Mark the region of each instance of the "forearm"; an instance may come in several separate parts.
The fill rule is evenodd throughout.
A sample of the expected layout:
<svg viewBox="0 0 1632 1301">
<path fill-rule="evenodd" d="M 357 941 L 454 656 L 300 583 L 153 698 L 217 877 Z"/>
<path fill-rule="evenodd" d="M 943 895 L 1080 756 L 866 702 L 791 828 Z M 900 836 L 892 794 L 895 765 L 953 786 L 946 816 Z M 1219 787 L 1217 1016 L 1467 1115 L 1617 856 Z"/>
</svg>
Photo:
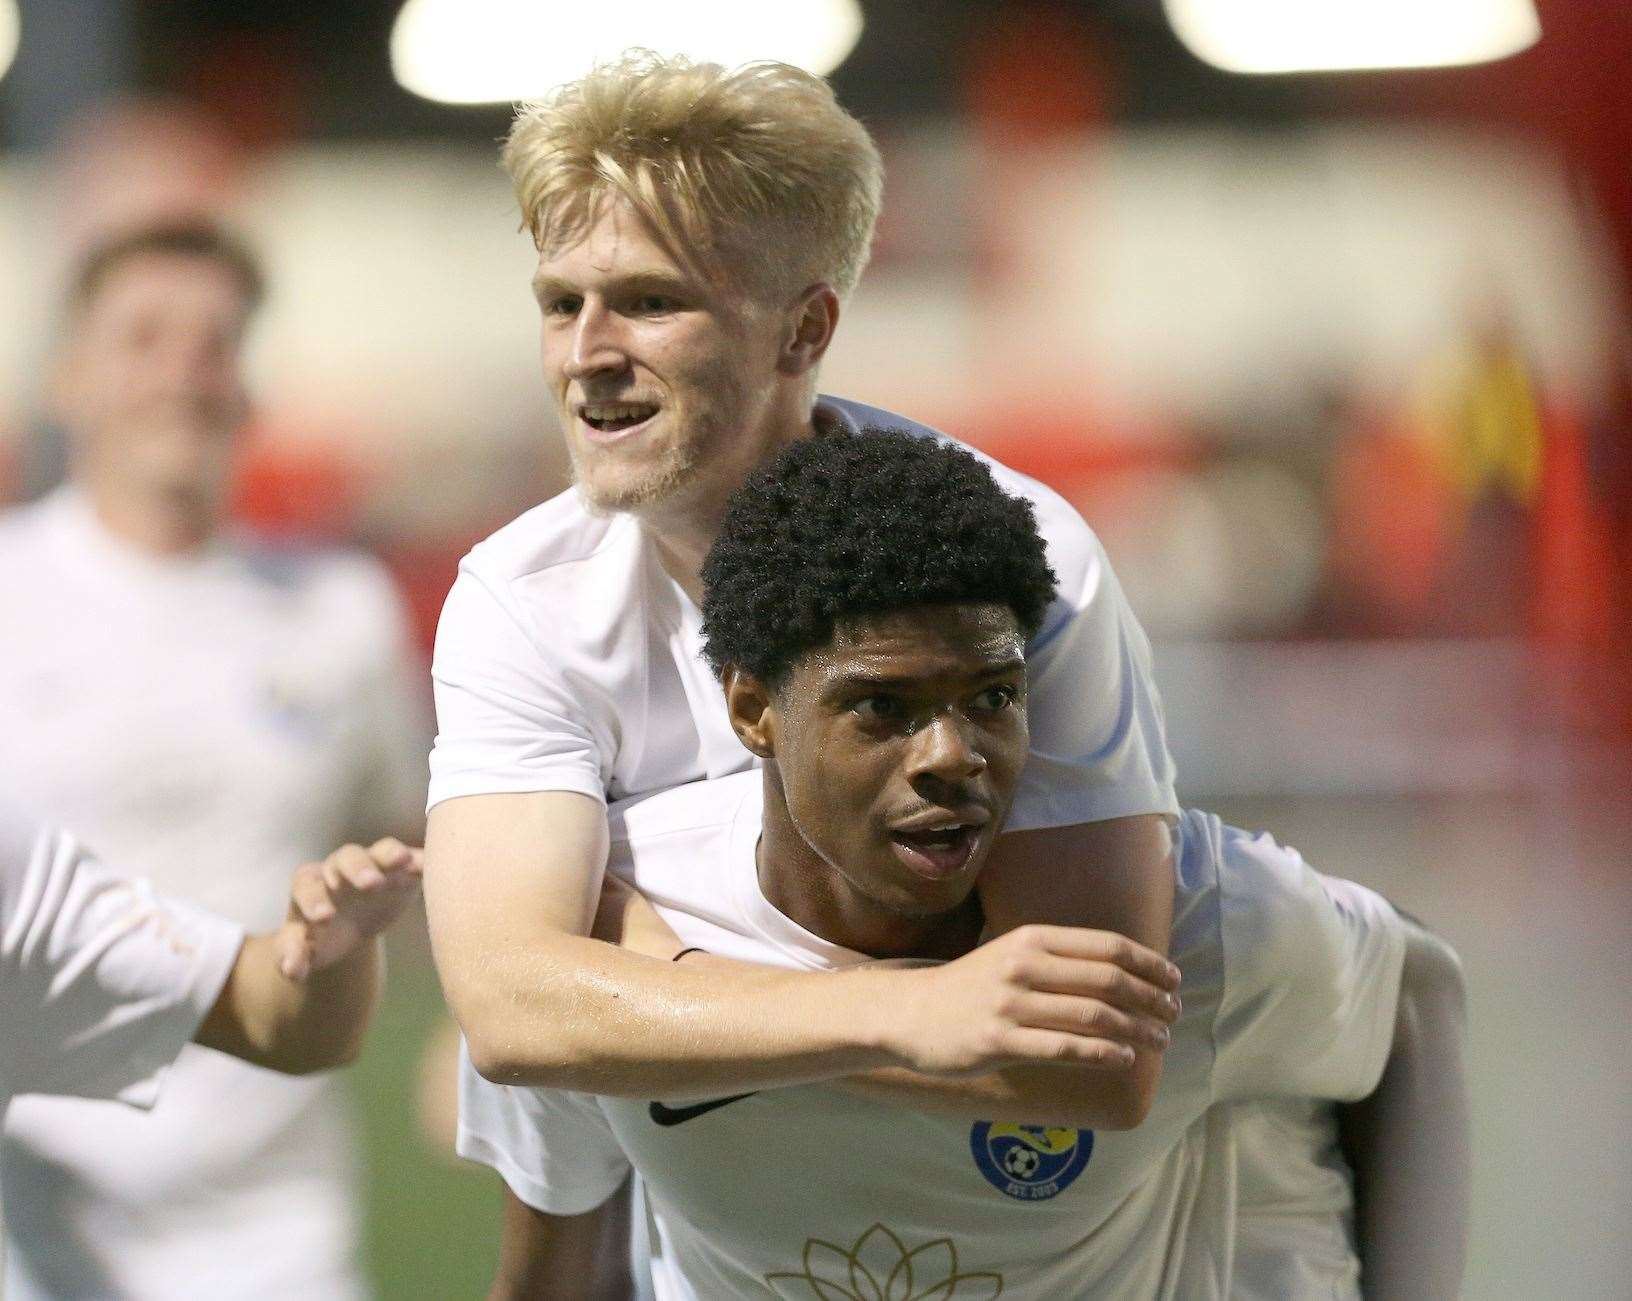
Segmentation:
<svg viewBox="0 0 1632 1301">
<path fill-rule="evenodd" d="M 733 964 L 676 964 L 632 954 L 600 941 L 557 933 L 538 943 L 492 955 L 481 965 L 480 980 L 463 986 L 450 981 L 449 995 L 478 1072 L 495 1081 L 632 1097 L 703 1096 L 823 1080 L 894 1063 L 878 1023 L 877 1008 L 887 1005 L 892 972 L 807 973 Z"/>
<path fill-rule="evenodd" d="M 305 1073 L 342 1066 L 356 1058 L 379 996 L 383 975 L 383 947 L 377 937 L 363 942 L 344 958 L 298 982 L 283 976 L 274 955 L 272 935 L 247 938 L 223 991 L 197 1035 L 197 1041 L 265 1067 L 291 1073 Z"/>
<path fill-rule="evenodd" d="M 1467 1088 L 1463 1060 L 1464 994 L 1454 953 L 1433 937 L 1418 933 L 1408 951 L 1392 1052 L 1378 1089 L 1362 1103 L 1340 1109 L 1341 1136 L 1356 1177 L 1357 1231 L 1365 1296 L 1380 1301 L 1435 1301 L 1459 1296 L 1466 1255 L 1471 1149 Z"/>
</svg>

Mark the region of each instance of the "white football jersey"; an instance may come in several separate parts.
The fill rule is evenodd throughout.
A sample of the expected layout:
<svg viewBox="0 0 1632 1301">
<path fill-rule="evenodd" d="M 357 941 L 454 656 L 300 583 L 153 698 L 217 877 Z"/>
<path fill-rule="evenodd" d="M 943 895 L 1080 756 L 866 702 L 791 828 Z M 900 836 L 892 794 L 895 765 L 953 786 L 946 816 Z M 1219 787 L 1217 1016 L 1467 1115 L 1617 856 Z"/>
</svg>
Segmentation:
<svg viewBox="0 0 1632 1301">
<path fill-rule="evenodd" d="M 439 625 L 433 670 L 439 731 L 431 761 L 430 804 L 465 795 L 563 790 L 615 800 L 744 770 L 755 762 L 729 728 L 718 682 L 702 658 L 701 612 L 665 569 L 636 519 L 627 513 L 592 513 L 571 489 L 528 512 L 473 549 L 462 563 Z M 1032 502 L 1059 583 L 1057 598 L 1028 650 L 1031 753 L 1009 824 L 1014 829 L 1060 826 L 1153 812 L 1175 816 L 1178 812 L 1159 696 L 1152 680 L 1149 647 L 1096 537 L 1071 507 L 1052 491 L 987 459 L 1000 487 Z M 838 427 L 882 426 L 945 437 L 886 412 L 835 399 L 821 399 L 817 418 Z"/>
<path fill-rule="evenodd" d="M 1361 887 L 1320 877 L 1295 853 L 1191 811 L 1180 820 L 1172 957 L 1184 972 L 1183 1005 L 1153 1112 L 1138 1130 L 1109 1133 L 988 1121 L 969 1124 L 864 1099 L 827 1085 L 766 1090 L 735 1099 L 641 1101 L 491 1085 L 462 1064 L 460 1151 L 497 1168 L 521 1200 L 548 1213 L 578 1214 L 600 1204 L 633 1168 L 646 1184 L 654 1287 L 659 1299 L 875 1294 L 997 1296 L 1047 1301 L 1094 1296 L 1193 1298 L 1230 1295 L 1238 1169 L 1228 1104 L 1262 1099 L 1339 1100 L 1363 1097 L 1376 1085 L 1391 1043 L 1404 943 L 1402 925 L 1387 903 Z M 748 962 L 828 970 L 869 961 L 806 930 L 768 904 L 754 866 L 762 809 L 759 774 L 747 773 L 632 801 L 613 810 L 611 868 L 649 898 L 685 943 Z"/>
<path fill-rule="evenodd" d="M 192 555 L 156 558 L 110 537 L 78 491 L 69 488 L 0 519 L 0 591 L 5 593 L 6 634 L 0 642 L 0 765 L 9 795 L 32 815 L 72 829 L 106 861 L 255 931 L 282 921 L 292 869 L 342 843 L 415 825 L 424 787 L 425 711 L 398 601 L 381 567 L 358 555 L 261 549 L 221 540 Z M 291 1078 L 191 1046 L 179 1058 L 153 1111 L 64 1098 L 22 1097 L 11 1107 L 0 1177 L 13 1234 L 5 1296 L 266 1297 L 352 1298 L 361 1294 L 355 1166 L 342 1083 L 332 1075 Z"/>
</svg>

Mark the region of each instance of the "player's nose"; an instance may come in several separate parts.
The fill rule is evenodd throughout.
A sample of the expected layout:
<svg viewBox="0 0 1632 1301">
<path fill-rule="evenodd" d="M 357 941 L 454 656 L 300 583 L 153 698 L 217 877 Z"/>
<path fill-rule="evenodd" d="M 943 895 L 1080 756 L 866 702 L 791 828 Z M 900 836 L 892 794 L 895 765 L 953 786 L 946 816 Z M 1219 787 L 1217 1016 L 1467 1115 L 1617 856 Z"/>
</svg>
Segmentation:
<svg viewBox="0 0 1632 1301">
<path fill-rule="evenodd" d="M 916 732 L 913 738 L 912 766 L 914 778 L 932 778 L 948 785 L 960 784 L 981 776 L 987 768 L 986 759 L 974 742 L 965 720 L 955 710 L 945 710 L 938 714 Z"/>
<path fill-rule="evenodd" d="M 624 368 L 628 363 L 628 354 L 616 316 L 600 304 L 587 300 L 573 323 L 564 369 L 568 378 L 575 380 Z"/>
</svg>

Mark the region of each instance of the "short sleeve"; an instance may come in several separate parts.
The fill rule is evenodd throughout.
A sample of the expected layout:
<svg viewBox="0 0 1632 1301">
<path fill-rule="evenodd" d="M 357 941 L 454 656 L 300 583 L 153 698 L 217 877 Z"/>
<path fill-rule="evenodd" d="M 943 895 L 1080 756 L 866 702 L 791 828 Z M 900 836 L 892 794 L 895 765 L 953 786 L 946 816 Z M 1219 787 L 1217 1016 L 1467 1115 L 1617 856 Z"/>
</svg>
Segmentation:
<svg viewBox="0 0 1632 1301">
<path fill-rule="evenodd" d="M 476 1073 L 462 1041 L 459 1066 L 459 1118 L 456 1149 L 460 1155 L 495 1169 L 520 1200 L 539 1211 L 559 1215 L 578 1215 L 599 1207 L 619 1188 L 630 1172 L 630 1164 L 594 1097 L 566 1091 L 497 1085 Z"/>
<path fill-rule="evenodd" d="M 1391 1052 L 1406 939 L 1403 923 L 1385 899 L 1360 885 L 1319 875 L 1297 854 L 1270 839 L 1226 828 L 1220 871 L 1220 920 L 1225 961 L 1224 989 L 1215 1026 L 1215 1097 L 1226 1102 L 1264 1096 L 1353 1101 L 1374 1091 Z"/>
<path fill-rule="evenodd" d="M 431 757 L 428 806 L 463 795 L 572 790 L 603 801 L 608 781 L 601 756 L 614 752 L 608 721 L 593 721 L 600 694 L 591 683 L 577 682 L 555 666 L 501 598 L 494 585 L 466 559 L 446 601 L 437 632 L 432 671 L 438 731 Z"/>
<path fill-rule="evenodd" d="M 1150 647 L 1097 538 L 1069 505 L 1040 485 L 1028 485 L 1058 584 L 1058 594 L 1028 652 L 1028 714 L 1031 730 L 1031 752 L 1008 824 L 1011 829 L 1038 829 L 1150 813 L 1178 816 L 1173 764 L 1167 746 L 1162 704 L 1154 682 Z"/>
<path fill-rule="evenodd" d="M 116 874 L 89 857 L 69 834 L 47 830 L 29 832 L 19 818 L 0 812 L 0 1019 L 7 1053 L 2 1070 L 7 1090 L 117 1100 L 145 1107 L 155 1102 L 163 1072 L 190 1039 L 218 997 L 240 949 L 243 929 L 186 902 L 159 897 L 146 882 Z"/>
</svg>

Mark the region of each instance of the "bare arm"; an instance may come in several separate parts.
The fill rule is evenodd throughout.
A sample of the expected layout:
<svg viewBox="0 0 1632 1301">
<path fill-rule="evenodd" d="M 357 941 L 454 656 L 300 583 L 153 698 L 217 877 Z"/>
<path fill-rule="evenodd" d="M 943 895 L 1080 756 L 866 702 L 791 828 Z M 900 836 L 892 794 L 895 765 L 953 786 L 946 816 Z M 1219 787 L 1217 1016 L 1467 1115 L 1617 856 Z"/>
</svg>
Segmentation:
<svg viewBox="0 0 1632 1301">
<path fill-rule="evenodd" d="M 1081 1028 L 1114 1043 L 1139 1048 L 1133 1067 L 1122 1061 L 1097 1065 L 1021 1064 L 969 1078 L 930 1075 L 900 1067 L 881 1068 L 844 1079 L 841 1084 L 858 1094 L 928 1112 L 966 1119 L 1002 1118 L 1023 1123 L 1108 1129 L 1130 1129 L 1142 1121 L 1152 1099 L 1169 1026 L 1179 1010 L 1161 994 L 1167 983 L 1151 968 L 1151 983 L 1126 978 L 1129 968 L 1141 968 L 1139 950 L 1116 934 L 1100 932 L 1092 941 L 1104 958 L 1096 973 L 1103 982 L 1096 1006 L 1083 1001 Z M 607 878 L 594 933 L 645 955 L 668 957 L 680 950 L 680 941 L 648 902 L 625 884 Z M 709 955 L 687 956 L 686 964 L 709 965 L 726 972 L 743 966 Z M 1071 852 L 1078 828 L 1048 837 L 1059 852 Z M 1169 888 L 1162 893 L 1171 912 L 1171 868 L 1164 863 Z"/>
<path fill-rule="evenodd" d="M 1369 1298 L 1432 1301 L 1460 1296 L 1467 1242 L 1471 1148 L 1467 1087 L 1463 1058 L 1465 992 L 1459 959 L 1449 945 L 1410 922 L 1392 1052 L 1378 1087 L 1365 1101 L 1339 1109 L 1342 1142 L 1356 1176 L 1357 1224 L 1364 1294 Z"/>
<path fill-rule="evenodd" d="M 499 1267 L 487 1301 L 625 1301 L 634 1294 L 628 1265 L 629 1245 L 628 1183 L 603 1205 L 580 1215 L 560 1216 L 538 1211 L 523 1202 L 505 1186 Z"/>
<path fill-rule="evenodd" d="M 1155 1004 L 1164 996 L 1146 977 L 1165 978 L 1159 957 L 1129 945 L 1144 974 L 1107 973 L 1103 936 L 1034 926 L 937 970 L 800 973 L 745 966 L 718 969 L 655 960 L 586 937 L 599 899 L 607 846 L 604 809 L 581 794 L 482 795 L 447 801 L 433 809 L 427 834 L 427 907 L 439 971 L 477 1069 L 488 1079 L 626 1096 L 703 1096 L 834 1078 L 878 1067 L 902 1065 L 940 1075 L 971 1075 L 1023 1061 L 1115 1064 L 1126 1050 L 1097 1033 L 1090 1022 L 1109 981 Z"/>
<path fill-rule="evenodd" d="M 420 857 L 396 840 L 384 839 L 367 849 L 353 845 L 338 850 L 322 863 L 301 867 L 292 883 L 289 919 L 279 931 L 247 938 L 219 996 L 194 1036 L 195 1042 L 286 1073 L 305 1073 L 344 1065 L 356 1057 L 377 1001 L 383 973 L 383 954 L 378 937 L 419 889 Z"/>
</svg>

